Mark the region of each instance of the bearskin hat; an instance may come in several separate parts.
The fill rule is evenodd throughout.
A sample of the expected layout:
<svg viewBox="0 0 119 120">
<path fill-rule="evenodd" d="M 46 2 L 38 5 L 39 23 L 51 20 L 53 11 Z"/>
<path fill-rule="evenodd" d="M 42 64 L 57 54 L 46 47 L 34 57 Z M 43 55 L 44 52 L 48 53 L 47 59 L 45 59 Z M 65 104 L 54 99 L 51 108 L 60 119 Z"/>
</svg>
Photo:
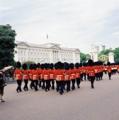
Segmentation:
<svg viewBox="0 0 119 120">
<path fill-rule="evenodd" d="M 15 67 L 17 68 L 21 68 L 21 64 L 18 60 L 18 63 L 17 61 Z"/>
<path fill-rule="evenodd" d="M 24 63 L 22 66 L 22 67 L 25 71 L 27 68 L 27 64 Z"/>
<path fill-rule="evenodd" d="M 94 64 L 93 60 L 89 59 L 88 62 L 88 66 L 93 66 Z"/>
<path fill-rule="evenodd" d="M 70 69 L 74 69 L 74 64 L 72 63 L 69 64 L 70 68 Z"/>
</svg>

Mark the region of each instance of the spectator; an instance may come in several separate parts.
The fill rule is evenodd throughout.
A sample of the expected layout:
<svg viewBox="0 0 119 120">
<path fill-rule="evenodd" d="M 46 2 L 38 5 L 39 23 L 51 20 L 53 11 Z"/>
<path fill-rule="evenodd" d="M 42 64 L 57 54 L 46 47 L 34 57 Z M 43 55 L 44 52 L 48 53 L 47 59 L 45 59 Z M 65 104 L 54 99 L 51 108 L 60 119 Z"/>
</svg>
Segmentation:
<svg viewBox="0 0 119 120">
<path fill-rule="evenodd" d="M 1 102 L 6 102 L 3 100 L 4 90 L 5 85 L 6 87 L 5 80 L 4 73 L 0 71 L 0 98 Z"/>
</svg>

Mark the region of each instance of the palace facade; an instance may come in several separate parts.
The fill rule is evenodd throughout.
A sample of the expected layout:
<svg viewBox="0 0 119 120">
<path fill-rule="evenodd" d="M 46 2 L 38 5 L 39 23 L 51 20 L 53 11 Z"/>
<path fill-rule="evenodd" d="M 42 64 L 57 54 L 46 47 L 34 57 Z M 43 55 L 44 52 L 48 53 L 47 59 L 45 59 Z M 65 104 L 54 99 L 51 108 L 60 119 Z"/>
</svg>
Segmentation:
<svg viewBox="0 0 119 120">
<path fill-rule="evenodd" d="M 78 49 L 68 48 L 64 48 L 60 46 L 60 44 L 51 43 L 41 44 L 33 44 L 25 42 L 18 41 L 16 42 L 17 46 L 15 49 L 16 53 L 15 51 L 15 61 L 20 61 L 22 63 L 26 62 L 30 61 L 28 62 L 43 63 L 55 63 L 59 61 L 64 62 L 74 63 L 79 62 L 80 64 L 80 50 Z"/>
</svg>

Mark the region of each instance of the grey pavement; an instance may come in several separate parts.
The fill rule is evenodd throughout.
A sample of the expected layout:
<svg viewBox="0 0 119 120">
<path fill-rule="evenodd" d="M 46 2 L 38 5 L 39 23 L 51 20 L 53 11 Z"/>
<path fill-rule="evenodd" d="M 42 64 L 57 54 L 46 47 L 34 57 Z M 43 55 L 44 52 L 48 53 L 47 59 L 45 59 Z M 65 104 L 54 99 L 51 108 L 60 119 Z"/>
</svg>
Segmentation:
<svg viewBox="0 0 119 120">
<path fill-rule="evenodd" d="M 119 120 L 119 74 L 112 76 L 112 80 L 108 80 L 107 76 L 106 75 L 102 81 L 96 81 L 95 84 L 95 89 L 91 89 L 90 87 L 90 83 L 89 81 L 85 81 L 81 82 L 81 88 L 70 92 L 63 95 L 59 95 L 56 91 L 52 91 L 46 92 L 42 90 L 40 90 L 36 92 L 32 90 L 28 91 L 29 92 L 16 93 L 16 84 L 9 84 L 5 89 L 5 97 L 4 95 L 6 102 L 4 103 L 0 103 L 0 120 Z"/>
</svg>

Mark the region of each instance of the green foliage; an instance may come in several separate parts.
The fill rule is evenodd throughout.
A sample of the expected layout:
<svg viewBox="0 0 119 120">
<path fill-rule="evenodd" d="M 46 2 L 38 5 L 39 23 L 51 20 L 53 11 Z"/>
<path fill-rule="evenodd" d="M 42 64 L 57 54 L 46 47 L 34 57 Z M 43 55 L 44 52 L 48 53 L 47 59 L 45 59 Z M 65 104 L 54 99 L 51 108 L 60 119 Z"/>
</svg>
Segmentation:
<svg viewBox="0 0 119 120">
<path fill-rule="evenodd" d="M 16 34 L 14 30 L 13 31 L 10 25 L 0 25 L 0 68 L 1 68 L 8 65 L 13 65 L 14 63 L 14 54 L 15 42 L 15 38 Z"/>
<path fill-rule="evenodd" d="M 108 58 L 109 60 L 108 56 L 110 52 L 112 52 L 114 51 L 110 49 L 107 49 L 103 50 L 99 53 L 98 58 L 99 60 L 105 63 L 108 62 Z"/>
<path fill-rule="evenodd" d="M 113 52 L 113 50 L 109 49 L 108 49 L 101 51 L 99 54 L 99 56 L 104 55 L 108 55 L 110 53 L 108 52 Z"/>
<path fill-rule="evenodd" d="M 85 54 L 81 52 L 80 55 L 80 61 L 81 63 L 85 63 L 86 61 L 90 59 L 90 55 L 89 54 Z"/>
<path fill-rule="evenodd" d="M 106 63 L 107 62 L 109 58 L 108 59 L 108 55 L 102 55 L 104 54 L 101 55 L 98 57 L 99 61 L 104 62 L 102 63 Z"/>
<path fill-rule="evenodd" d="M 114 56 L 115 62 L 118 62 L 119 64 L 119 47 L 117 48 L 115 48 L 114 52 Z"/>
</svg>

